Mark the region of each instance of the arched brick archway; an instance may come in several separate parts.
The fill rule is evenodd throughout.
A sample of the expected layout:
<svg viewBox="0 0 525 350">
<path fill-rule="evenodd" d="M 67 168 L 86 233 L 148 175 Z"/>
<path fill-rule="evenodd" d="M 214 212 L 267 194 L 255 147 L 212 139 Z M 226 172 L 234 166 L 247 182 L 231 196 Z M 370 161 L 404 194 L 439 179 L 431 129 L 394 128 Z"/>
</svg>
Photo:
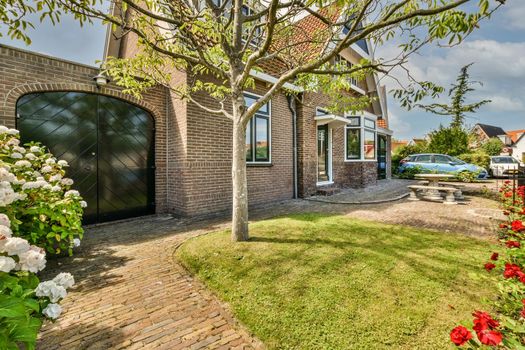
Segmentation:
<svg viewBox="0 0 525 350">
<path fill-rule="evenodd" d="M 53 92 L 66 91 L 91 93 L 113 97 L 135 105 L 148 111 L 153 117 L 156 122 L 160 119 L 161 113 L 153 106 L 147 102 L 125 93 L 118 89 L 113 87 L 105 87 L 97 88 L 95 84 L 67 83 L 29 83 L 14 87 L 7 93 L 3 102 L 3 106 L 6 117 L 10 114 L 15 117 L 16 109 L 16 105 L 19 98 L 29 93 L 44 92 Z"/>
</svg>

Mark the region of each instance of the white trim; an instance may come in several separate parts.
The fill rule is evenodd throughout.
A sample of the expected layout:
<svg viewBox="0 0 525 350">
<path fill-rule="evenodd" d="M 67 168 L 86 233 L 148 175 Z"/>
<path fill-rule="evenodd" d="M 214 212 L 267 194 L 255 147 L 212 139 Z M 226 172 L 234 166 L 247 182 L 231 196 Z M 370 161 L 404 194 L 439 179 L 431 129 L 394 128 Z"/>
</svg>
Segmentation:
<svg viewBox="0 0 525 350">
<path fill-rule="evenodd" d="M 352 83 L 350 83 L 350 88 L 359 93 L 363 95 L 366 95 L 366 91 L 363 89 L 357 86 Z"/>
<path fill-rule="evenodd" d="M 268 74 L 261 72 L 260 72 L 253 69 L 251 70 L 250 71 L 250 75 L 256 79 L 269 83 L 275 84 L 278 80 L 278 79 Z M 284 83 L 283 88 L 299 93 L 304 91 L 304 89 L 296 85 L 289 83 Z"/>
<path fill-rule="evenodd" d="M 360 117 L 360 126 L 354 126 L 348 125 L 344 127 L 344 162 L 377 162 L 377 141 L 378 135 L 377 120 L 377 116 L 369 112 L 363 111 L 361 115 L 351 114 L 345 115 L 348 117 Z M 356 159 L 348 159 L 347 152 L 347 130 L 353 130 L 359 130 L 360 140 L 360 158 Z M 375 136 L 374 151 L 374 159 L 365 158 L 365 130 L 373 132 Z M 374 129 L 364 126 L 365 119 L 374 119 L 376 127 Z"/>
<path fill-rule="evenodd" d="M 384 129 L 384 128 L 379 127 L 378 126 L 377 131 L 379 134 L 383 134 L 391 136 L 393 135 L 393 131 L 388 129 Z"/>
<path fill-rule="evenodd" d="M 268 161 L 255 161 L 255 151 L 254 154 L 254 159 L 251 161 L 246 161 L 246 165 L 271 165 L 272 163 L 272 108 L 272 104 L 270 99 L 266 104 L 268 104 L 268 129 L 269 127 L 268 134 Z M 243 96 L 246 95 L 256 98 L 260 98 L 263 96 L 247 91 L 243 91 Z M 255 148 L 255 139 L 252 134 L 252 142 Z M 256 118 L 257 111 L 254 116 Z"/>
<path fill-rule="evenodd" d="M 316 121 L 318 126 L 327 124 L 330 125 L 344 125 L 348 124 L 348 120 L 345 118 L 340 116 L 329 114 L 330 115 L 315 116 L 314 119 Z"/>
<path fill-rule="evenodd" d="M 372 58 L 370 54 L 367 53 L 355 43 L 351 44 L 349 47 L 362 57 L 365 58 L 370 59 Z M 369 44 L 367 40 L 366 39 L 362 39 L 366 41 L 367 46 L 370 46 L 367 44 Z"/>
</svg>

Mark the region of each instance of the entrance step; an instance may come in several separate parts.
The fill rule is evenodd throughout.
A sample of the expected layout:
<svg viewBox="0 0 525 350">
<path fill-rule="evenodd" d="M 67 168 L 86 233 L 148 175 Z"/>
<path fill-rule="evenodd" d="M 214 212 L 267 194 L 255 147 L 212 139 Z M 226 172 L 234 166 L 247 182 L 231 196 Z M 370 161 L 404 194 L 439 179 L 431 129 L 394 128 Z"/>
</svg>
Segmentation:
<svg viewBox="0 0 525 350">
<path fill-rule="evenodd" d="M 340 188 L 336 187 L 319 187 L 317 190 L 317 195 L 328 196 L 330 196 L 338 193 L 342 190 Z"/>
</svg>

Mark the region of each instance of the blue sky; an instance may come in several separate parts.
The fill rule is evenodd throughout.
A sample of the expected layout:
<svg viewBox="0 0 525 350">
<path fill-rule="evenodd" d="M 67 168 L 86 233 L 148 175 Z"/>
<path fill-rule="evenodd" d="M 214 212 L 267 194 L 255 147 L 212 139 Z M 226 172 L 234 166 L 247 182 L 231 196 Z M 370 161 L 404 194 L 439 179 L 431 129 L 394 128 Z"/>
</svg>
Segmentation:
<svg viewBox="0 0 525 350">
<path fill-rule="evenodd" d="M 473 33 L 462 45 L 452 48 L 428 47 L 418 55 L 411 58 L 408 65 L 412 75 L 419 79 L 430 80 L 448 87 L 455 79 L 461 67 L 471 62 L 475 63 L 471 70 L 471 79 L 484 82 L 471 96 L 473 100 L 489 99 L 493 101 L 468 119 L 467 123 L 472 125 L 478 122 L 500 126 L 506 130 L 525 129 L 525 0 L 507 0 L 507 4 L 489 20 L 482 23 L 481 28 Z M 5 37 L 0 38 L 2 43 L 92 65 L 102 58 L 106 28 L 99 24 L 88 25 L 81 29 L 74 19 L 64 17 L 55 28 L 50 23 L 36 24 L 37 28 L 29 33 L 34 42 L 28 47 L 22 42 L 12 41 Z M 448 119 L 416 110 L 408 112 L 400 107 L 392 97 L 389 101 L 390 124 L 395 133 L 394 137 L 398 139 L 406 139 L 423 136 L 441 123 L 449 123 Z M 380 52 L 386 57 L 396 49 L 393 45 Z M 392 81 L 385 80 L 388 89 L 397 88 L 396 84 Z M 443 96 L 441 102 L 445 102 L 447 97 Z"/>
</svg>

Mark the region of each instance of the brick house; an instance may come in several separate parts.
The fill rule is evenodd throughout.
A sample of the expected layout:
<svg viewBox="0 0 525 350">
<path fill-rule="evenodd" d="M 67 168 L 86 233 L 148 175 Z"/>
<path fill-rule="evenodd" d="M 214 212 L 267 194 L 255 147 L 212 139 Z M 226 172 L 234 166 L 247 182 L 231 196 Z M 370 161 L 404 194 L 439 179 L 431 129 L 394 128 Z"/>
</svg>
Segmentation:
<svg viewBox="0 0 525 350">
<path fill-rule="evenodd" d="M 139 100 L 122 93 L 120 88 L 112 84 L 98 85 L 92 79 L 100 73 L 97 68 L 0 45 L 0 75 L 1 123 L 19 129 L 23 141 L 35 140 L 43 142 L 59 157 L 71 163 L 69 174 L 76 182 L 76 187 L 88 202 L 86 222 L 98 222 L 156 213 L 171 213 L 182 216 L 206 216 L 231 210 L 231 121 L 205 112 L 195 105 L 177 98 L 167 89 L 160 86 L 150 90 Z M 392 131 L 388 129 L 385 88 L 378 85 L 376 76 L 369 76 L 365 80 L 352 82 L 352 94 L 367 94 L 377 98 L 368 109 L 357 115 L 332 115 L 325 111 L 326 97 L 321 94 L 302 93 L 300 102 L 287 98 L 284 93 L 278 94 L 258 112 L 248 127 L 247 146 L 248 178 L 250 206 L 312 195 L 330 188 L 362 187 L 390 177 L 390 146 Z M 108 35 L 105 56 L 128 57 L 136 53 L 135 37 L 127 35 L 118 40 Z M 255 74 L 256 88 L 246 92 L 246 101 L 265 92 L 278 72 L 269 72 Z M 368 42 L 362 41 L 345 50 L 340 57 L 351 63 L 357 63 L 361 57 L 369 57 Z M 213 99 L 201 92 L 193 97 L 203 104 L 211 104 Z M 184 72 L 173 72 L 173 82 L 184 82 L 187 78 Z"/>
</svg>

